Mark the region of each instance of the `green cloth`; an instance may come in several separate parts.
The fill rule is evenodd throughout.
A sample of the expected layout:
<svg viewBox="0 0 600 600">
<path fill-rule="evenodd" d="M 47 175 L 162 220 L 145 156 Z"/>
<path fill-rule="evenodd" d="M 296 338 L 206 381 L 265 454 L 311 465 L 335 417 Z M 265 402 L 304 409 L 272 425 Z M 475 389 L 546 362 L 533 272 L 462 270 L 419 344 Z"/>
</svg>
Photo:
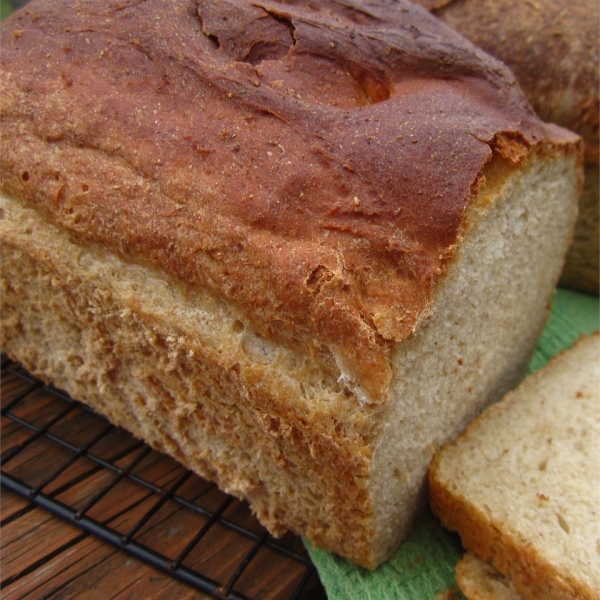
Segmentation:
<svg viewBox="0 0 600 600">
<path fill-rule="evenodd" d="M 441 592 L 455 588 L 454 567 L 463 553 L 458 537 L 444 530 L 432 514 L 428 512 L 420 521 L 411 537 L 403 543 L 394 557 L 373 572 L 358 567 L 339 557 L 320 549 L 314 549 L 307 541 L 306 545 L 330 600 L 433 600 Z M 569 347 L 584 333 L 591 333 L 600 328 L 600 307 L 598 298 L 560 289 L 553 299 L 551 315 L 540 339 L 528 371 L 533 372 L 562 350 Z"/>
<path fill-rule="evenodd" d="M 11 4 L 10 0 L 0 0 L 0 20 L 2 20 L 13 12 L 12 4 Z"/>
</svg>

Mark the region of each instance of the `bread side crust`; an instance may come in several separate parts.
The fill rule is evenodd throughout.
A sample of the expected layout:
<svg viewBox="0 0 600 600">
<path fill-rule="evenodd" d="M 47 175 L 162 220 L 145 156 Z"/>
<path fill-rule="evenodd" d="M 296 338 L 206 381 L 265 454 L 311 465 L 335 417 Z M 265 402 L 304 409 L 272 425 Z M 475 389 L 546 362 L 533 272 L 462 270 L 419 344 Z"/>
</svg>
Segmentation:
<svg viewBox="0 0 600 600">
<path fill-rule="evenodd" d="M 500 573 L 513 581 L 516 591 L 529 600 L 542 598 L 550 600 L 571 599 L 597 600 L 600 596 L 599 592 L 571 573 L 561 572 L 521 534 L 510 535 L 501 521 L 496 520 L 490 512 L 473 504 L 460 490 L 460 484 L 447 480 L 440 465 L 444 459 L 444 447 L 434 456 L 429 473 L 429 491 L 432 510 L 438 516 L 445 527 L 460 534 L 464 546 L 482 561 L 490 563 Z M 490 407 L 463 432 L 458 440 L 449 444 L 450 449 L 460 440 L 468 439 L 470 431 L 476 428 L 481 419 L 494 419 L 494 415 L 504 413 L 510 404 L 518 400 L 519 389 L 508 394 L 499 404 Z M 544 368 L 530 376 L 525 382 L 527 386 L 544 377 L 545 373 L 564 360 L 567 350 L 552 359 Z M 593 336 L 581 338 L 577 345 L 596 344 L 600 338 L 600 332 Z"/>
<path fill-rule="evenodd" d="M 4 197 L 0 230 L 3 241 L 2 348 L 34 374 L 64 390 L 196 472 L 212 480 L 229 493 L 249 500 L 262 523 L 275 535 L 289 529 L 312 538 L 313 542 L 367 567 L 375 567 L 372 544 L 372 506 L 365 490 L 370 454 L 368 443 L 369 417 L 330 375 L 319 370 L 310 359 L 295 356 L 256 335 L 221 300 L 189 298 L 156 271 L 123 262 L 93 244 L 83 246 L 18 202 Z M 305 392 L 298 384 L 304 378 Z"/>
</svg>

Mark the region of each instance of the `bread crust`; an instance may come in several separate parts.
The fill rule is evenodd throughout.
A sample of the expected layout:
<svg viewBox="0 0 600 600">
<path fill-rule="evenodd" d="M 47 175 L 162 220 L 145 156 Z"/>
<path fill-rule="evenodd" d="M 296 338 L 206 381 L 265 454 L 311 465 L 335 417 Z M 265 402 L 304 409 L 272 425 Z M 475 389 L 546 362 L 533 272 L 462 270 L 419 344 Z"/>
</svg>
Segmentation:
<svg viewBox="0 0 600 600">
<path fill-rule="evenodd" d="M 563 286 L 591 294 L 599 295 L 600 289 L 600 239 L 599 230 L 600 220 L 599 169 L 598 165 L 587 163 L 585 167 L 585 171 L 583 190 L 578 203 L 578 217 L 572 243 L 567 254 L 565 264 L 559 284 Z"/>
<path fill-rule="evenodd" d="M 525 539 L 518 539 L 510 535 L 502 528 L 502 524 L 495 522 L 484 512 L 476 509 L 467 501 L 438 483 L 436 474 L 437 462 L 435 456 L 431 466 L 430 487 L 430 500 L 433 512 L 439 517 L 446 528 L 460 532 L 463 545 L 480 559 L 490 563 L 501 573 L 514 581 L 516 589 L 526 598 L 533 600 L 540 598 L 551 600 L 598 600 L 598 594 L 574 577 L 557 572 Z"/>
<path fill-rule="evenodd" d="M 205 287 L 236 304 L 263 335 L 293 346 L 301 346 L 336 373 L 341 369 L 366 403 L 386 402 L 390 378 L 389 347 L 413 333 L 429 307 L 430 296 L 460 242 L 461 220 L 482 167 L 495 151 L 517 161 L 538 141 L 573 142 L 566 133 L 540 124 L 505 66 L 480 53 L 417 6 L 387 2 L 352 8 L 332 0 L 316 11 L 304 5 L 245 2 L 70 2 L 34 2 L 3 24 L 3 117 L 2 190 L 41 210 L 48 219 L 81 238 L 93 240 L 124 257 L 160 269 L 192 288 Z M 392 31 L 386 27 L 391 11 L 402 13 L 403 25 Z"/>
<path fill-rule="evenodd" d="M 490 565 L 480 560 L 468 551 L 461 560 L 456 564 L 456 576 L 457 584 L 468 600 L 522 600 L 522 597 L 515 590 L 511 581 L 500 574 Z"/>
<path fill-rule="evenodd" d="M 366 488 L 371 455 L 371 422 L 342 389 L 335 390 L 317 404 L 304 396 L 277 352 L 274 356 L 232 314 L 219 315 L 223 325 L 215 335 L 202 326 L 202 313 L 209 308 L 216 319 L 218 300 L 189 298 L 173 280 L 166 285 L 155 270 L 125 263 L 95 244 L 81 245 L 32 210 L 1 197 L 3 214 L 10 225 L 0 222 L 3 246 L 2 317 L 3 348 L 20 361 L 31 373 L 65 391 L 162 452 L 166 452 L 197 473 L 213 481 L 230 494 L 249 501 L 260 520 L 275 536 L 289 529 L 309 537 L 315 544 L 344 554 L 363 566 L 374 568 L 377 562 L 373 552 L 372 504 Z M 307 370 L 296 356 L 296 371 Z"/>
</svg>

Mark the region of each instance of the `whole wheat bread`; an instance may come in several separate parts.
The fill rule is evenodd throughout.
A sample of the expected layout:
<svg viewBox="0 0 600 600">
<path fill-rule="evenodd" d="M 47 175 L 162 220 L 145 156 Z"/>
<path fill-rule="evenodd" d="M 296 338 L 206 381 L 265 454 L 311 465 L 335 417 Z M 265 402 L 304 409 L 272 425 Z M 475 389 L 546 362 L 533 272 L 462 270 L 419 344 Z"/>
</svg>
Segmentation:
<svg viewBox="0 0 600 600">
<path fill-rule="evenodd" d="M 409 3 L 374 2 L 365 7 L 332 0 L 322 2 L 121 0 L 34 1 L 2 24 L 2 347 L 31 370 L 237 496 L 246 498 L 263 523 L 276 535 L 288 528 L 371 569 L 390 556 L 426 504 L 426 469 L 435 449 L 458 433 L 475 414 L 520 381 L 542 328 L 572 233 L 582 175 L 582 143 L 574 134 L 539 121 L 509 71 L 421 8 Z M 390 10 L 402 15 L 402 26 L 390 26 Z"/>
</svg>

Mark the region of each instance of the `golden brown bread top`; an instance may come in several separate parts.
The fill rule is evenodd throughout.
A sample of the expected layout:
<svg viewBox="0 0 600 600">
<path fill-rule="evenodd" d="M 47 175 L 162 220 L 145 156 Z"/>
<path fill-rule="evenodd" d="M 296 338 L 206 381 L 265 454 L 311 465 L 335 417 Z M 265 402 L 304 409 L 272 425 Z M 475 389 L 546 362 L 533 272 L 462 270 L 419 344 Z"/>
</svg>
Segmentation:
<svg viewBox="0 0 600 600">
<path fill-rule="evenodd" d="M 106 0 L 34 2 L 2 24 L 2 186 L 5 192 L 31 204 L 78 237 L 105 245 L 129 260 L 157 266 L 190 289 L 202 285 L 241 308 L 262 333 L 289 344 L 300 344 L 332 365 L 338 360 L 373 403 L 385 399 L 391 373 L 387 357 L 392 344 L 409 336 L 427 310 L 433 289 L 460 241 L 461 221 L 472 191 L 480 184 L 479 173 L 494 151 L 516 162 L 531 145 L 550 138 L 561 147 L 575 138 L 539 122 L 508 71 L 419 8 L 407 3 L 322 1 L 317 9 L 310 2 L 156 0 L 111 2 Z M 388 26 L 392 10 L 397 27 Z"/>
</svg>

